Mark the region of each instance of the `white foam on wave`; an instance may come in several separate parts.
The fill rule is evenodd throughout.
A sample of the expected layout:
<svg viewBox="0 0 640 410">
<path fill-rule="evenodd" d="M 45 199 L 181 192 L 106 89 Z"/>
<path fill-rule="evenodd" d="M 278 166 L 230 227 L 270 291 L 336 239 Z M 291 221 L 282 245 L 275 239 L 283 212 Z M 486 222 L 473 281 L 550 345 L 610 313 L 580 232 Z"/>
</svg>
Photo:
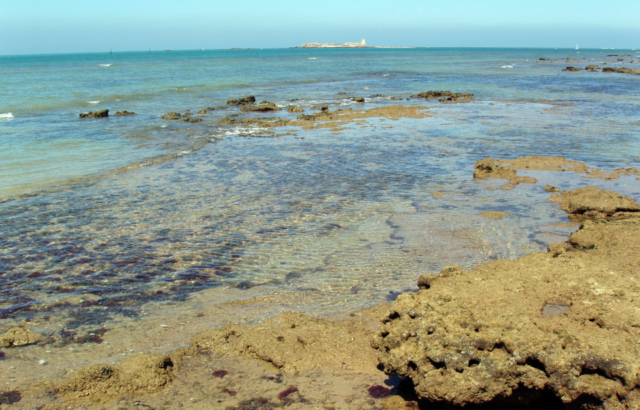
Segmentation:
<svg viewBox="0 0 640 410">
<path fill-rule="evenodd" d="M 0 120 L 10 119 L 14 118 L 13 114 L 11 113 L 1 113 L 0 116 Z"/>
<path fill-rule="evenodd" d="M 316 57 L 311 57 L 313 58 L 307 58 L 310 60 L 314 60 L 318 58 Z"/>
<path fill-rule="evenodd" d="M 99 101 L 86 101 L 87 103 L 92 104 L 97 104 L 101 102 Z"/>
<path fill-rule="evenodd" d="M 501 66 L 501 68 L 513 68 L 513 66 L 511 65 L 504 65 L 506 66 Z"/>
<path fill-rule="evenodd" d="M 112 64 L 98 64 L 98 66 L 104 67 L 108 67 L 114 65 Z"/>
</svg>

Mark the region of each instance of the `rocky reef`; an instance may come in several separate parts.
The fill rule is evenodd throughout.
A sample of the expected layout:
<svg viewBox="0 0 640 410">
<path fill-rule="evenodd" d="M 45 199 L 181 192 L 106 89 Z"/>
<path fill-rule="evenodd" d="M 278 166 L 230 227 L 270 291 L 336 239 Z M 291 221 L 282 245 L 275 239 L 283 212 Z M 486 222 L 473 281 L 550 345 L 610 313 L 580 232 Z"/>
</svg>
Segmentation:
<svg viewBox="0 0 640 410">
<path fill-rule="evenodd" d="M 125 110 L 121 111 L 119 111 L 114 115 L 115 117 L 128 116 L 133 116 L 138 115 L 134 112 L 132 112 Z"/>
<path fill-rule="evenodd" d="M 563 209 L 587 218 L 568 241 L 551 245 L 548 253 L 534 253 L 515 260 L 498 260 L 465 272 L 459 265 L 446 268 L 437 275 L 422 275 L 418 281 L 419 291 L 401 295 L 386 313 L 372 344 L 379 352 L 379 359 L 386 373 L 411 378 L 417 394 L 432 403 L 457 406 L 490 405 L 526 405 L 543 399 L 555 407 L 573 409 L 640 409 L 639 369 L 640 365 L 640 310 L 638 271 L 640 264 L 640 206 L 630 198 L 594 187 L 587 187 L 554 195 L 553 201 L 560 203 Z M 619 219 L 621 211 L 626 219 Z"/>
<path fill-rule="evenodd" d="M 91 111 L 87 113 L 82 113 L 78 116 L 81 118 L 105 118 L 109 117 L 109 110 L 107 109 L 103 109 L 105 110 L 101 110 L 94 112 Z"/>
<path fill-rule="evenodd" d="M 256 99 L 255 96 L 249 96 L 245 97 L 233 100 L 228 100 L 227 103 L 229 105 L 242 106 L 247 105 L 251 105 L 255 104 Z"/>
<path fill-rule="evenodd" d="M 419 94 L 411 95 L 411 98 L 423 98 L 428 100 L 437 99 L 442 103 L 467 103 L 473 101 L 475 95 L 471 93 L 454 93 L 450 91 L 427 91 Z"/>
</svg>

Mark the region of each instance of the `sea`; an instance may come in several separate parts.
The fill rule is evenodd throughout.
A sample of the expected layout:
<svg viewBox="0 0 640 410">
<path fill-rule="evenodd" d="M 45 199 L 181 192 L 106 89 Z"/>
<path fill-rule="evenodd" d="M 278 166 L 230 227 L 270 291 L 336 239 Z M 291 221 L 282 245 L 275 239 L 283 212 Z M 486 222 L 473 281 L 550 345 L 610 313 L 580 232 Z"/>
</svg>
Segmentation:
<svg viewBox="0 0 640 410">
<path fill-rule="evenodd" d="M 319 316 L 340 315 L 394 300 L 401 293 L 416 289 L 416 278 L 456 263 L 467 269 L 490 260 L 513 259 L 565 240 L 576 228 L 542 188 L 547 183 L 566 190 L 594 184 L 640 199 L 640 182 L 633 176 L 607 181 L 574 174 L 524 171 L 541 182 L 504 190 L 505 180 L 473 180 L 474 162 L 487 157 L 561 156 L 603 169 L 640 166 L 640 75 L 562 70 L 589 65 L 640 68 L 640 52 L 633 50 L 549 49 L 375 48 L 158 51 L 16 56 L 0 56 L 0 332 L 19 325 L 72 344 L 74 335 L 92 334 L 73 350 L 3 352 L 0 366 L 22 365 L 22 376 L 8 376 L 8 386 L 31 382 L 40 376 L 63 377 L 62 370 L 102 361 L 115 362 L 130 353 L 124 348 L 106 352 L 102 340 L 139 346 L 138 351 L 166 352 L 187 344 L 189 335 L 234 321 L 255 323 L 286 309 Z M 284 129 L 284 135 L 269 139 L 257 125 L 217 125 L 219 119 L 241 112 L 226 101 L 250 95 L 283 107 L 294 105 L 312 114 L 320 107 L 365 109 L 401 104 L 429 107 L 429 118 L 388 120 L 370 118 L 342 129 Z M 409 97 L 432 89 L 474 93 L 473 103 L 449 104 Z M 161 342 L 136 341 L 138 331 L 159 326 L 175 330 Z M 195 123 L 161 119 L 165 113 L 190 111 L 203 121 Z M 226 316 L 197 313 L 222 303 L 229 307 Z M 110 109 L 110 118 L 79 118 L 79 113 Z M 508 216 L 498 220 L 479 215 L 483 211 L 503 211 Z M 270 114 L 248 114 L 294 119 L 297 115 L 284 110 Z M 266 308 L 244 310 L 254 300 L 270 300 Z M 136 112 L 136 116 L 114 117 L 121 110 Z M 355 103 L 351 97 L 365 97 L 365 104 Z"/>
</svg>

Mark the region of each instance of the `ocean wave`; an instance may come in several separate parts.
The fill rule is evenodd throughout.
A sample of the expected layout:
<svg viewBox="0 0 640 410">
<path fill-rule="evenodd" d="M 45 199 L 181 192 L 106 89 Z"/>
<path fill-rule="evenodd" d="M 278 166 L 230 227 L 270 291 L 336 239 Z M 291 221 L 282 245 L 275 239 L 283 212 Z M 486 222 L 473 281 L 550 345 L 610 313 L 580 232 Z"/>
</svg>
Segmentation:
<svg viewBox="0 0 640 410">
<path fill-rule="evenodd" d="M 114 65 L 112 64 L 98 64 L 98 66 L 104 67 L 108 67 Z"/>
<path fill-rule="evenodd" d="M 318 58 L 316 57 L 311 57 L 313 58 L 307 58 L 310 60 L 314 60 Z"/>
<path fill-rule="evenodd" d="M 13 114 L 11 113 L 0 113 L 0 120 L 6 120 L 14 118 Z"/>
<path fill-rule="evenodd" d="M 504 65 L 506 66 L 501 66 L 501 68 L 513 68 L 513 66 L 511 65 Z"/>
<path fill-rule="evenodd" d="M 99 101 L 86 101 L 87 103 L 92 104 L 97 104 L 101 102 Z"/>
</svg>

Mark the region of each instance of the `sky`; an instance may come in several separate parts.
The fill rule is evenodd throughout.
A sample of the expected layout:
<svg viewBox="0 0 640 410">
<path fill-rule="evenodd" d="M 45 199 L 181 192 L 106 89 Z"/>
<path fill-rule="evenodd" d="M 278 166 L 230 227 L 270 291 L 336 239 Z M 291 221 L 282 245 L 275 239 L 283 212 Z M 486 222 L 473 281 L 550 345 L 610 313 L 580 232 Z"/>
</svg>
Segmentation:
<svg viewBox="0 0 640 410">
<path fill-rule="evenodd" d="M 93 52 L 159 49 L 278 48 L 298 46 L 305 42 L 341 42 L 367 40 L 367 44 L 383 46 L 452 47 L 528 47 L 573 48 L 577 43 L 582 48 L 640 48 L 640 0 L 605 1 L 601 0 L 395 0 L 328 0 L 318 1 L 282 0 L 244 0 L 240 1 L 186 0 L 181 2 L 164 0 L 111 0 L 105 3 L 81 0 L 0 0 L 0 55 Z"/>
</svg>

